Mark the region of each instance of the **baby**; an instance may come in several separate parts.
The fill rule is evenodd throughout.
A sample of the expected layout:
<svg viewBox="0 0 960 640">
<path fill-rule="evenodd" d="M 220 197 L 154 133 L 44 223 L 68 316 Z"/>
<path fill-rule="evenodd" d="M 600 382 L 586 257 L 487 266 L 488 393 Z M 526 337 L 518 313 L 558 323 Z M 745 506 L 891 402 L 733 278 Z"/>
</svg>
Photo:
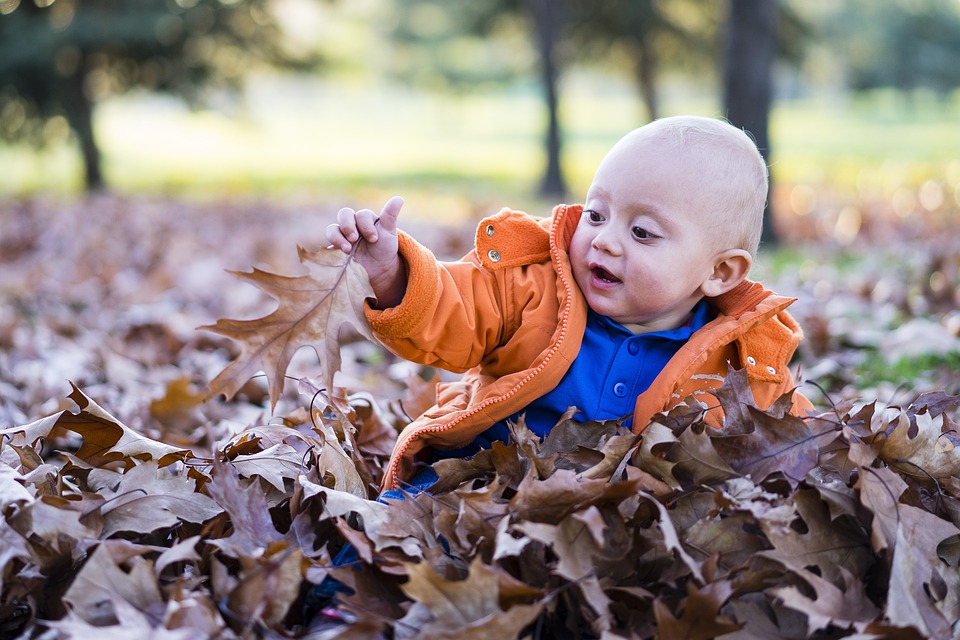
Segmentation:
<svg viewBox="0 0 960 640">
<path fill-rule="evenodd" d="M 745 369 L 757 403 L 763 409 L 796 386 L 787 365 L 803 334 L 786 309 L 792 302 L 747 279 L 758 246 L 768 182 L 766 164 L 746 133 L 717 119 L 684 116 L 659 119 L 622 137 L 601 161 L 582 205 L 558 205 L 548 219 L 506 209 L 479 223 L 475 249 L 460 262 L 444 263 L 396 226 L 403 199 L 389 199 L 378 218 L 371 210 L 342 209 L 327 230 L 328 242 L 346 252 L 361 238 L 355 258 L 367 271 L 377 299 L 367 302 L 367 320 L 386 347 L 404 359 L 464 374 L 459 380 L 438 386 L 436 404 L 406 427 L 399 436 L 383 484 L 390 490 L 412 479 L 418 462 L 452 455 L 465 457 L 510 435 L 506 423 L 524 414 L 527 426 L 542 437 L 571 405 L 579 408 L 578 420 L 624 419 L 636 433 L 642 431 L 654 416 L 693 396 L 707 405 L 707 424 L 722 427 L 723 413 L 711 392 L 721 385 L 729 367 Z M 795 392 L 792 410 L 799 415 L 812 405 Z"/>
</svg>

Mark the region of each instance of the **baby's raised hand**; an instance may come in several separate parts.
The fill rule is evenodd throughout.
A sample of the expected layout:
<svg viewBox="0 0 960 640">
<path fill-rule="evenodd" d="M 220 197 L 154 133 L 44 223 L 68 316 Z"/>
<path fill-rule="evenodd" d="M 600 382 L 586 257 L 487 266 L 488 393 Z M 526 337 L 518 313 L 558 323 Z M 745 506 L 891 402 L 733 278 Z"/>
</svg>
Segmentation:
<svg viewBox="0 0 960 640">
<path fill-rule="evenodd" d="M 404 202 L 400 196 L 393 196 L 384 206 L 378 218 L 371 209 L 356 210 L 345 207 L 338 212 L 337 223 L 328 226 L 326 232 L 328 243 L 346 253 L 353 252 L 354 258 L 366 271 L 378 300 L 377 307 L 384 308 L 398 304 L 406 288 L 406 272 L 398 253 L 397 219 Z M 354 244 L 363 239 L 354 250 Z"/>
</svg>

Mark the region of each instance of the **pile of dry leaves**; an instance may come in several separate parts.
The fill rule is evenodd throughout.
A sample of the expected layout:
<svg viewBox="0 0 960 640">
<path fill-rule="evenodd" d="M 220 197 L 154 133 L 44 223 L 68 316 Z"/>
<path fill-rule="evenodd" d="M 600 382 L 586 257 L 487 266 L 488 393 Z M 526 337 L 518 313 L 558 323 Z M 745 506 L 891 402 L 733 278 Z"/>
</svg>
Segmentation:
<svg viewBox="0 0 960 640">
<path fill-rule="evenodd" d="M 525 638 L 893 638 L 960 637 L 960 442 L 957 434 L 958 398 L 941 392 L 918 393 L 902 404 L 847 398 L 805 421 L 787 414 L 784 402 L 760 412 L 740 372 L 731 372 L 719 396 L 728 419 L 722 432 L 703 427 L 703 407 L 691 399 L 655 421 L 639 439 L 613 422 L 577 426 L 564 419 L 542 443 L 519 423 L 513 442 L 467 460 L 437 463 L 439 483 L 429 492 L 386 504 L 372 500 L 398 429 L 423 407 L 433 387 L 361 340 L 343 346 L 346 392 L 325 401 L 316 361 L 282 363 L 264 381 L 234 367 L 230 400 L 206 399 L 202 387 L 229 363 L 253 361 L 231 341 L 194 329 L 222 317 L 256 313 L 264 304 L 220 271 L 274 259 L 315 228 L 297 208 L 266 217 L 254 207 L 198 210 L 181 204 L 96 201 L 63 212 L 31 202 L 0 208 L 3 299 L 10 302 L 0 313 L 0 587 L 0 638 Z M 313 586 L 332 578 L 343 584 L 337 615 L 305 615 Z M 357 560 L 338 567 L 331 560 L 349 544 Z M 248 277 L 269 291 L 270 276 Z M 278 365 L 282 349 L 258 363 Z M 285 370 L 300 381 L 280 388 Z M 286 227 L 286 237 L 254 231 Z M 54 391 L 71 378 L 67 399 Z"/>
<path fill-rule="evenodd" d="M 363 498 L 365 485 L 383 465 L 391 434 L 402 420 L 358 396 L 347 416 L 299 413 L 278 424 L 248 428 L 208 458 L 136 434 L 76 389 L 70 396 L 78 408 L 2 431 L 2 628 L 5 637 L 137 637 L 484 638 L 496 637 L 759 638 L 956 638 L 960 606 L 960 439 L 947 412 L 956 409 L 958 398 L 929 393 L 909 407 L 843 406 L 804 421 L 785 413 L 789 401 L 762 412 L 752 406 L 745 377 L 732 371 L 720 395 L 728 417 L 723 432 L 704 428 L 702 407 L 691 402 L 663 415 L 639 439 L 613 422 L 579 425 L 563 420 L 543 443 L 518 424 L 514 442 L 469 459 L 437 463 L 439 482 L 431 492 L 384 504 Z M 337 621 L 303 617 L 305 593 L 330 574 L 350 588 Z M 330 559 L 348 542 L 358 551 L 356 563 L 336 569 Z"/>
</svg>

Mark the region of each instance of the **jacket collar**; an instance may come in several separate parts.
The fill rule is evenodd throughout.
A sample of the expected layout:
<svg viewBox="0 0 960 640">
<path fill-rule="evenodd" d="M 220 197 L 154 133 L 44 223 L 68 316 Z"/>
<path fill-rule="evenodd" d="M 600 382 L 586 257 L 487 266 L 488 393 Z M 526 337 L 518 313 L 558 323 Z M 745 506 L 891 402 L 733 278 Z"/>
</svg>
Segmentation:
<svg viewBox="0 0 960 640">
<path fill-rule="evenodd" d="M 565 252 L 569 250 L 571 240 L 581 218 L 583 206 L 578 204 L 576 205 L 559 205 L 553 209 L 553 223 L 550 230 L 550 237 L 551 243 L 556 245 Z"/>
<path fill-rule="evenodd" d="M 710 300 L 711 304 L 723 315 L 738 317 L 747 312 L 757 309 L 760 304 L 766 300 L 780 297 L 764 287 L 761 283 L 750 280 L 744 280 L 727 293 Z M 796 300 L 783 298 L 784 308 Z"/>
</svg>

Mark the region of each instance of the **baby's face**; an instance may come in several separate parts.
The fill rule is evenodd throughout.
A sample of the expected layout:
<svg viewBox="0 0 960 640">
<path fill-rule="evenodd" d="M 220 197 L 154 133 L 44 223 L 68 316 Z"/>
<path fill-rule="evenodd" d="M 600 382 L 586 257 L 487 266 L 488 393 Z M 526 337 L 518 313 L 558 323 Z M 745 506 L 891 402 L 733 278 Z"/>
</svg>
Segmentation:
<svg viewBox="0 0 960 640">
<path fill-rule="evenodd" d="M 712 238 L 716 233 L 703 223 L 711 219 L 710 176 L 699 175 L 673 146 L 660 139 L 636 135 L 625 139 L 616 145 L 600 164 L 586 198 L 583 214 L 571 242 L 570 255 L 574 276 L 591 309 L 622 324 L 636 325 L 634 331 L 645 332 L 672 329 L 682 325 L 693 307 L 704 295 L 701 286 L 713 274 L 717 252 Z"/>
</svg>

